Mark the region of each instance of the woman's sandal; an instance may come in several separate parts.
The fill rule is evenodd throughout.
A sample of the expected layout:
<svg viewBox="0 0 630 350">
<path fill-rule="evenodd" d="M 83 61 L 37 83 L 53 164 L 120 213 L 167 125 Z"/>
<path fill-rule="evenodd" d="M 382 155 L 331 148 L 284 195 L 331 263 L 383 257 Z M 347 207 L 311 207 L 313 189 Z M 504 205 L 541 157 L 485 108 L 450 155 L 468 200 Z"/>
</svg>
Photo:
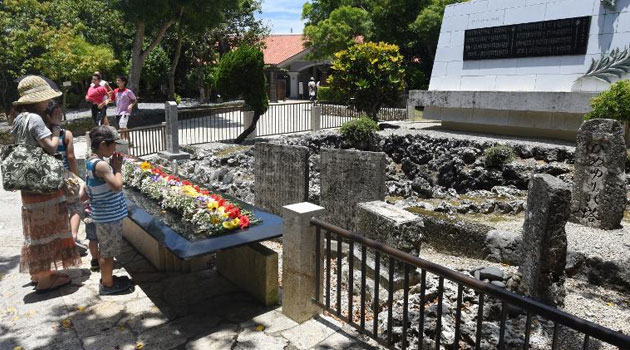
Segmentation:
<svg viewBox="0 0 630 350">
<path fill-rule="evenodd" d="M 69 284 L 73 281 L 68 277 L 68 280 L 64 282 L 58 282 L 64 278 L 58 275 L 53 275 L 52 278 L 52 282 L 50 287 L 43 289 L 35 289 L 35 293 L 38 294 L 43 294 L 56 290 Z"/>
<path fill-rule="evenodd" d="M 51 276 L 55 276 L 65 278 L 70 278 L 70 276 L 66 274 L 55 271 L 51 273 Z M 29 285 L 34 286 L 36 286 L 38 282 L 37 279 L 31 279 Z"/>
</svg>

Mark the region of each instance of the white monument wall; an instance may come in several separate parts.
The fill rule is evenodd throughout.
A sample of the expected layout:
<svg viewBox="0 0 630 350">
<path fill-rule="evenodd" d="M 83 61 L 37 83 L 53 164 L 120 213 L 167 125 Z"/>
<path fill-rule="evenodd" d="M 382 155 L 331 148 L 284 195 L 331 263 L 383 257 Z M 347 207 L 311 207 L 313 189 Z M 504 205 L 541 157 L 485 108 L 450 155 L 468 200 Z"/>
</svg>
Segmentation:
<svg viewBox="0 0 630 350">
<path fill-rule="evenodd" d="M 588 69 L 593 59 L 599 59 L 602 52 L 606 53 L 615 48 L 623 48 L 630 44 L 630 0 L 616 0 L 616 11 L 607 10 L 599 0 L 470 0 L 472 1 L 447 6 L 445 11 L 430 83 L 429 90 L 472 91 L 525 91 L 592 92 L 605 90 L 609 85 L 592 78 L 579 79 Z M 587 55 L 557 56 L 463 61 L 464 30 L 472 29 L 569 18 L 583 16 L 592 16 Z"/>
</svg>

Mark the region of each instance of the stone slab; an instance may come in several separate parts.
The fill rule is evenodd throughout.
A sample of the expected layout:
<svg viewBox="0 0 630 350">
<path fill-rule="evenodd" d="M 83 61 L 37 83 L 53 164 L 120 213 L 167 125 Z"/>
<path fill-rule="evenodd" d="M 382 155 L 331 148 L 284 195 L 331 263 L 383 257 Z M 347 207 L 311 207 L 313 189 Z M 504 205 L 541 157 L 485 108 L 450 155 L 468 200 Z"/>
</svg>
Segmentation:
<svg viewBox="0 0 630 350">
<path fill-rule="evenodd" d="M 322 220 L 349 230 L 356 230 L 356 205 L 361 202 L 378 200 L 383 201 L 386 193 L 385 180 L 386 157 L 385 153 L 329 149 L 321 151 L 321 198 L 320 203 L 326 210 Z"/>
<path fill-rule="evenodd" d="M 259 243 L 253 243 L 243 246 L 221 251 L 216 254 L 216 267 L 218 272 L 224 277 L 249 293 L 257 300 L 267 306 L 278 304 L 278 254 L 272 250 Z"/>
<path fill-rule="evenodd" d="M 190 159 L 190 154 L 185 152 L 172 153 L 168 151 L 161 151 L 157 153 L 160 157 L 170 161 L 171 160 L 181 160 Z"/>
<path fill-rule="evenodd" d="M 254 150 L 255 158 L 254 172 L 255 176 L 255 205 L 280 216 L 283 206 L 307 201 L 309 191 L 309 151 L 307 147 L 282 145 L 267 143 L 257 143 Z"/>
<path fill-rule="evenodd" d="M 423 222 L 419 217 L 407 211 L 382 201 L 358 203 L 356 212 L 357 220 L 356 231 L 360 234 L 372 239 L 383 243 L 394 248 L 417 255 L 419 255 L 421 245 Z"/>
<path fill-rule="evenodd" d="M 594 119 L 584 122 L 578 133 L 575 155 L 574 180 L 571 207 L 571 221 L 593 227 L 605 229 L 613 229 L 618 228 L 623 218 L 626 202 L 626 183 L 625 179 L 626 147 L 624 136 L 624 127 L 620 122 L 610 119 Z"/>
<path fill-rule="evenodd" d="M 411 90 L 409 94 L 410 103 L 416 106 L 467 109 L 484 109 L 508 111 L 529 111 L 563 113 L 583 114 L 593 110 L 590 106 L 590 99 L 598 94 L 582 92 L 546 92 L 524 91 L 435 91 Z"/>
</svg>

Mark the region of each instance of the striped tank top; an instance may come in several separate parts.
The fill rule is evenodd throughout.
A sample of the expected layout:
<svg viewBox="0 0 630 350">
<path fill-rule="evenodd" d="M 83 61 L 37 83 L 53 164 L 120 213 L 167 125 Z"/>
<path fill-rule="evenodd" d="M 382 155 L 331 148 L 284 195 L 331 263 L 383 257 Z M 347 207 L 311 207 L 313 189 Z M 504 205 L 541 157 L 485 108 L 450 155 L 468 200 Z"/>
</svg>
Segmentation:
<svg viewBox="0 0 630 350">
<path fill-rule="evenodd" d="M 63 164 L 65 169 L 69 171 L 69 164 L 67 156 L 67 149 L 65 143 L 65 130 L 62 129 L 62 132 L 60 133 L 58 145 L 56 152 L 62 155 L 63 157 Z"/>
<path fill-rule="evenodd" d="M 90 200 L 91 211 L 90 216 L 95 223 L 106 223 L 121 220 L 127 216 L 127 206 L 126 201 L 122 192 L 114 192 L 105 181 L 95 176 L 95 165 L 103 159 L 97 158 L 91 158 L 86 165 L 86 180 L 87 190 Z"/>
</svg>

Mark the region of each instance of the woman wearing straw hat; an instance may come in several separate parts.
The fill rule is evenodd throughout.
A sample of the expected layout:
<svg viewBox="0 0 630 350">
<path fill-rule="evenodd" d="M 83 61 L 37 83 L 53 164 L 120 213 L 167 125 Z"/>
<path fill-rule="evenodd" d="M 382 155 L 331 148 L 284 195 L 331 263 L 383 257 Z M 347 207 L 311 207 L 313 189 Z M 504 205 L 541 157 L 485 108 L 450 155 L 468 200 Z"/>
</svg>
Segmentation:
<svg viewBox="0 0 630 350">
<path fill-rule="evenodd" d="M 51 267 L 58 268 L 66 268 L 80 264 L 80 258 L 72 237 L 69 222 L 68 211 L 63 190 L 50 194 L 35 194 L 22 191 L 22 216 L 23 232 L 25 239 L 20 258 L 20 272 L 31 274 L 31 279 L 36 284 L 36 293 L 45 293 L 66 285 L 71 282 L 69 276 L 55 271 L 51 271 Z M 53 90 L 43 78 L 38 76 L 27 76 L 18 83 L 18 90 L 20 97 L 14 104 L 17 115 L 12 121 L 12 133 L 15 143 L 23 143 L 41 147 L 47 152 L 51 154 L 55 153 L 59 142 L 61 114 L 57 113 L 51 117 L 50 124 L 51 130 L 47 127 L 42 117 L 50 100 L 61 95 L 61 92 Z"/>
</svg>

